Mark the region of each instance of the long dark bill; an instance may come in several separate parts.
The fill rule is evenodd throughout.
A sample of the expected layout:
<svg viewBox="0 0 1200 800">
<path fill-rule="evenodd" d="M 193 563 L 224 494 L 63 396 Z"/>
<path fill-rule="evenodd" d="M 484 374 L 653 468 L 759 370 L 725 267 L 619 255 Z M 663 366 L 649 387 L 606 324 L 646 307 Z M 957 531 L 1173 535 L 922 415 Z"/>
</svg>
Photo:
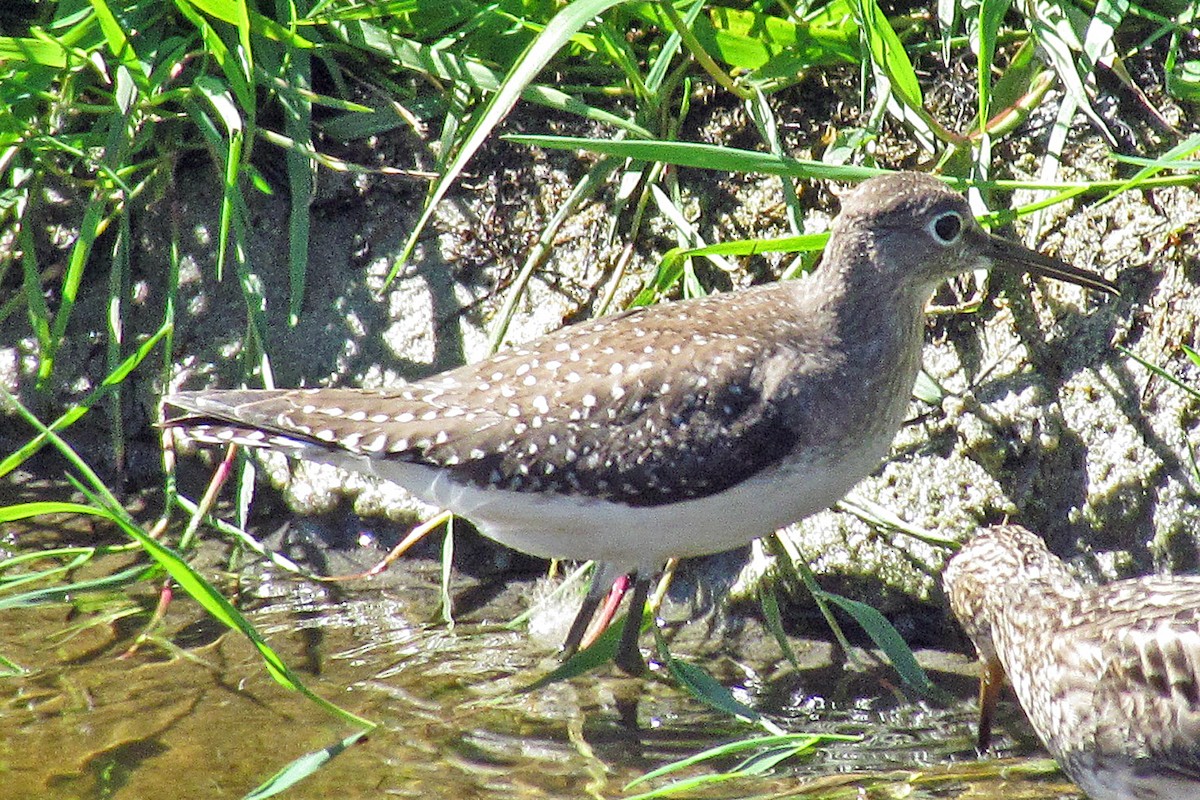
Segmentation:
<svg viewBox="0 0 1200 800">
<path fill-rule="evenodd" d="M 1119 290 L 1115 284 L 1092 272 L 1075 267 L 1016 243 L 979 230 L 976 251 L 990 260 L 998 268 L 1013 270 L 1072 283 L 1083 287 L 1120 296 Z"/>
</svg>

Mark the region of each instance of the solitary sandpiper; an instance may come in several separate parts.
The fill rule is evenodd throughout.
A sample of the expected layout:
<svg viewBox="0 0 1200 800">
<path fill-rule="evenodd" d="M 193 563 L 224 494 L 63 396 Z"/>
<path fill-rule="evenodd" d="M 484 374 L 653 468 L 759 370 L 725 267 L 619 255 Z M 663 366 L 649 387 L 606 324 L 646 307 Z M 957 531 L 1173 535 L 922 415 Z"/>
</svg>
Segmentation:
<svg viewBox="0 0 1200 800">
<path fill-rule="evenodd" d="M 984 529 L 952 559 L 943 576 L 951 608 L 974 643 L 981 663 L 979 747 L 987 749 L 993 708 L 1006 674 L 1038 737 L 1072 779 L 1094 800 L 1175 800 L 1200 797 L 1200 576 L 1135 578 L 1097 586 L 1083 586 L 1037 536 L 1021 527 L 1008 525 Z"/>
<path fill-rule="evenodd" d="M 844 199 L 820 267 L 801 279 L 619 313 L 563 329 L 485 360 L 395 389 L 215 390 L 168 395 L 166 423 L 200 441 L 266 447 L 393 481 L 426 500 L 472 520 L 484 535 L 518 550 L 541 557 L 596 560 L 599 569 L 564 644 L 571 654 L 609 587 L 634 572 L 634 591 L 616 662 L 631 673 L 644 667 L 636 644 L 650 580 L 666 559 L 730 550 L 831 505 L 879 464 L 903 420 L 921 360 L 926 305 L 941 280 L 991 265 L 1050 277 L 1115 294 L 1112 282 L 986 233 L 977 225 L 965 200 L 935 178 L 911 172 L 872 177 Z"/>
</svg>

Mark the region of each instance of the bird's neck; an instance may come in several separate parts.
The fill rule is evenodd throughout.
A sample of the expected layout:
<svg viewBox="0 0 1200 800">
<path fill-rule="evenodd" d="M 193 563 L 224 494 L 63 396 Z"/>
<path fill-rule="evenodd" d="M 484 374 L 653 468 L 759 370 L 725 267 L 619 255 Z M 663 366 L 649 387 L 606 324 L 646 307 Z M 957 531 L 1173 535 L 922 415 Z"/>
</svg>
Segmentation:
<svg viewBox="0 0 1200 800">
<path fill-rule="evenodd" d="M 827 253 L 823 264 L 814 275 L 818 280 L 817 294 L 825 312 L 831 315 L 831 328 L 866 370 L 889 370 L 895 375 L 903 375 L 908 385 L 898 389 L 907 396 L 919 365 L 924 333 L 925 307 L 931 296 L 933 287 L 906 280 L 891 280 L 888 276 L 903 272 L 889 268 L 886 254 L 877 250 L 872 237 L 857 237 L 847 243 L 839 243 L 832 252 Z"/>
</svg>

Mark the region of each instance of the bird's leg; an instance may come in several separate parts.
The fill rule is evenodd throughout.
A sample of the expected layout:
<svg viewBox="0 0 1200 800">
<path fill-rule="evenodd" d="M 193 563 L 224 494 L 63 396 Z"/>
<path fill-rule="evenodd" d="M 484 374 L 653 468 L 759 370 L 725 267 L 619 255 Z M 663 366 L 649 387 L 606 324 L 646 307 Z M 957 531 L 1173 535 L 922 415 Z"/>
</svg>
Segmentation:
<svg viewBox="0 0 1200 800">
<path fill-rule="evenodd" d="M 620 575 L 612 584 L 604 600 L 603 604 L 593 618 L 583 637 L 580 647 L 584 649 L 591 646 L 609 626 L 630 584 L 629 575 Z"/>
<path fill-rule="evenodd" d="M 980 713 L 977 734 L 977 749 L 981 754 L 988 749 L 990 742 L 993 715 L 999 696 L 1004 677 L 1004 670 L 998 659 L 994 657 L 981 660 L 979 699 L 979 705 Z"/>
<path fill-rule="evenodd" d="M 572 623 L 562 648 L 562 656 L 564 660 L 571 657 L 579 649 L 585 633 L 602 599 L 624 574 L 615 565 L 598 562 L 595 566 L 591 584 L 577 614 Z"/>
<path fill-rule="evenodd" d="M 638 676 L 645 671 L 645 665 L 638 647 L 638 642 L 650 586 L 655 572 L 648 570 L 642 570 L 634 574 L 634 588 L 632 593 L 622 634 L 614 660 L 618 667 L 630 675 Z"/>
</svg>

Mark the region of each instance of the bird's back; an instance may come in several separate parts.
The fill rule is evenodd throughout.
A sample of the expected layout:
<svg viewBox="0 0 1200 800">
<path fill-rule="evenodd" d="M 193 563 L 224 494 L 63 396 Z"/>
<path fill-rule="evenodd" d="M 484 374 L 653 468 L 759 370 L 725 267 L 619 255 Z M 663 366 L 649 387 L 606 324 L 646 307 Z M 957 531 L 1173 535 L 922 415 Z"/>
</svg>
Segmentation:
<svg viewBox="0 0 1200 800">
<path fill-rule="evenodd" d="M 1200 577 L 1146 577 L 1092 587 L 1077 598 L 1064 603 L 1055 618 L 1045 621 L 1019 645 L 998 642 L 1002 662 L 1035 729 L 1075 782 L 1094 798 L 1161 798 L 1200 797 Z"/>
</svg>

